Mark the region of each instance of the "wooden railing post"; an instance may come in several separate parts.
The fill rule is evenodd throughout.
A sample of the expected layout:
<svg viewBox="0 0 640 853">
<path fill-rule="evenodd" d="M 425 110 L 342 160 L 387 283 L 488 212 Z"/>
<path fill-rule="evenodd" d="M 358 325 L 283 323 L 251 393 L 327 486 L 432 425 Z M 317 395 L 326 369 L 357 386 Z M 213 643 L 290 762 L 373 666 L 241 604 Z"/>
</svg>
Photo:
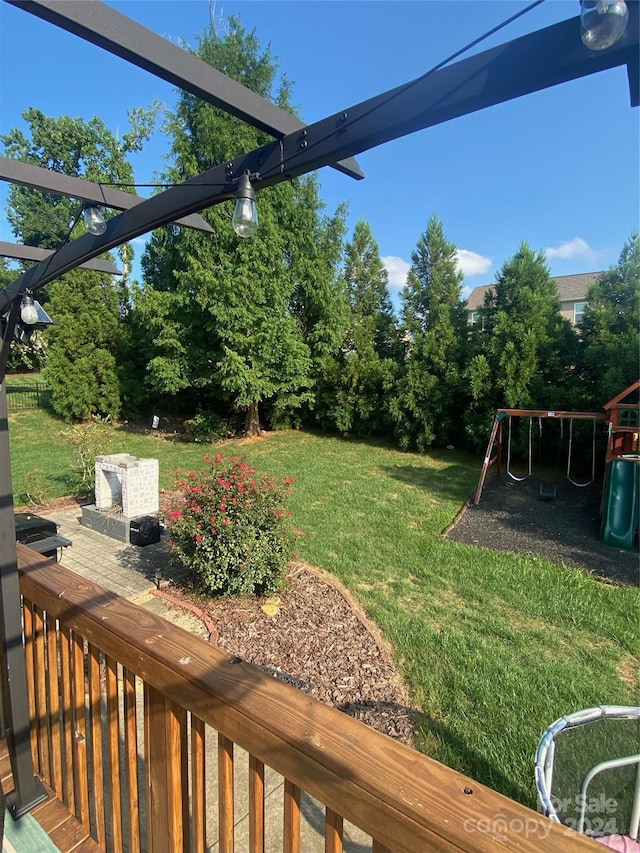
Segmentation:
<svg viewBox="0 0 640 853">
<path fill-rule="evenodd" d="M 284 789 L 284 803 L 283 848 L 284 853 L 301 853 L 300 840 L 300 810 L 301 792 L 300 788 L 285 778 Z"/>
<path fill-rule="evenodd" d="M 343 849 L 343 818 L 333 810 L 327 808 L 325 819 L 325 853 L 342 853 Z"/>
<path fill-rule="evenodd" d="M 234 848 L 234 767 L 233 742 L 220 733 L 218 739 L 218 785 L 219 807 L 219 847 L 220 853 L 235 853 Z"/>
<path fill-rule="evenodd" d="M 186 752 L 186 712 L 157 690 L 145 683 L 145 764 L 147 784 L 147 828 L 149 853 L 184 853 L 189 847 L 188 803 L 185 803 L 185 782 L 184 775 Z"/>
<path fill-rule="evenodd" d="M 264 764 L 251 754 L 249 760 L 249 853 L 264 853 L 265 837 L 265 811 L 264 788 Z"/>
</svg>

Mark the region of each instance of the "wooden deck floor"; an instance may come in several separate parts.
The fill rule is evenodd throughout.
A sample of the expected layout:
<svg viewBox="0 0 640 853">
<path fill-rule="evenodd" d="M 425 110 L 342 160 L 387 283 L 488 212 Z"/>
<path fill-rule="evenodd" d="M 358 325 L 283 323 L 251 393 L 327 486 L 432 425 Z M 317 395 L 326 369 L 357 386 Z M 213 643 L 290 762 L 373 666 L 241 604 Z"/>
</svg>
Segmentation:
<svg viewBox="0 0 640 853">
<path fill-rule="evenodd" d="M 48 836 L 60 853 L 101 853 L 101 849 L 76 819 L 70 815 L 65 806 L 56 799 L 50 789 L 45 785 L 45 789 L 50 796 L 48 800 L 34 808 L 30 813 Z M 5 794 L 14 790 L 13 782 L 6 740 L 0 738 L 0 780 Z M 7 815 L 6 820 L 12 820 Z"/>
</svg>

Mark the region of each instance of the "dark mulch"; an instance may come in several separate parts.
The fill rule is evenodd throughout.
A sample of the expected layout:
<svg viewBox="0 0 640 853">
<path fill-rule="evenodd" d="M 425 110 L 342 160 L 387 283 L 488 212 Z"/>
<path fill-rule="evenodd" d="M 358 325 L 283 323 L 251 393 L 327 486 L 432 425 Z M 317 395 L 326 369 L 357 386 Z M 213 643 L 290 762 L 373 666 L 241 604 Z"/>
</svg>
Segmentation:
<svg viewBox="0 0 640 853">
<path fill-rule="evenodd" d="M 414 736 L 415 711 L 409 707 L 408 693 L 394 665 L 392 653 L 377 630 L 347 591 L 331 576 L 306 566 L 297 566 L 292 572 L 285 588 L 278 596 L 268 599 L 194 599 L 216 626 L 218 645 L 230 653 L 256 665 L 269 674 L 360 720 L 381 732 L 410 745 Z"/>
<path fill-rule="evenodd" d="M 532 477 L 518 483 L 506 475 L 498 478 L 491 474 L 487 478 L 479 505 L 468 507 L 447 537 L 458 542 L 490 548 L 497 551 L 536 555 L 563 565 L 584 570 L 602 579 L 627 585 L 640 585 L 640 562 L 637 550 L 623 551 L 604 544 L 600 541 L 600 516 L 601 484 L 595 484 L 581 488 L 573 486 L 567 479 L 553 481 L 557 490 L 556 497 L 548 502 L 540 498 L 540 483 L 548 487 L 551 481 Z"/>
</svg>

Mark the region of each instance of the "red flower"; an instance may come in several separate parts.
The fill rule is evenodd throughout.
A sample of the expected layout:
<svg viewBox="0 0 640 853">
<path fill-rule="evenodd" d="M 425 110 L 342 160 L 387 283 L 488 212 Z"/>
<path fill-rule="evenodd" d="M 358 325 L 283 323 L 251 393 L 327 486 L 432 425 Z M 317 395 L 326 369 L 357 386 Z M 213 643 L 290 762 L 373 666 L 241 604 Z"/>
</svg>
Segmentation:
<svg viewBox="0 0 640 853">
<path fill-rule="evenodd" d="M 195 539 L 196 542 L 201 542 L 203 537 L 199 534 L 196 534 Z"/>
<path fill-rule="evenodd" d="M 230 519 L 226 518 L 224 519 L 223 520 L 223 524 L 226 526 L 230 525 L 231 523 Z"/>
<path fill-rule="evenodd" d="M 196 475 L 195 472 L 191 471 L 192 472 L 188 472 L 188 477 L 191 478 L 195 478 Z"/>
<path fill-rule="evenodd" d="M 204 457 L 204 461 L 206 462 L 210 462 L 211 461 L 211 457 L 210 454 L 206 454 Z"/>
</svg>

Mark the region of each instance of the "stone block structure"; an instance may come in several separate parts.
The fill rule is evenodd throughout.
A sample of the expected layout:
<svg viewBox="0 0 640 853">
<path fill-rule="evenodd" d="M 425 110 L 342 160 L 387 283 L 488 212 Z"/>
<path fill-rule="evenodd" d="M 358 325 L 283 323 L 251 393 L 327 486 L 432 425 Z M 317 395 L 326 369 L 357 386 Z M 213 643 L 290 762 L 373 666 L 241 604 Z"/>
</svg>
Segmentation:
<svg viewBox="0 0 640 853">
<path fill-rule="evenodd" d="M 159 463 L 157 459 L 140 459 L 124 453 L 100 456 L 95 459 L 95 507 L 102 511 L 118 507 L 125 518 L 134 518 L 157 513 L 159 509 Z"/>
</svg>

